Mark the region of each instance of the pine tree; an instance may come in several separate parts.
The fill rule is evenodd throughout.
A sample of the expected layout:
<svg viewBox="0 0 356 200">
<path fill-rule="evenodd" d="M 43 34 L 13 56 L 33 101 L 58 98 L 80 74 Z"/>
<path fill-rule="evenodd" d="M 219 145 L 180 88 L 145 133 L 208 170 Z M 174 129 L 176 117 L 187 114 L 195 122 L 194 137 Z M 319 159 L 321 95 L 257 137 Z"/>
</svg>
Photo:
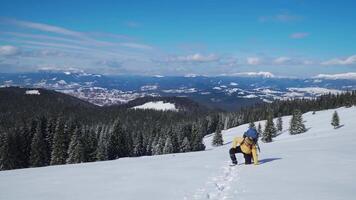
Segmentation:
<svg viewBox="0 0 356 200">
<path fill-rule="evenodd" d="M 108 159 L 110 160 L 117 159 L 119 154 L 119 152 L 118 145 L 119 147 L 118 138 L 118 133 L 119 132 L 110 130 L 109 136 L 108 149 Z"/>
<path fill-rule="evenodd" d="M 184 137 L 183 141 L 180 147 L 180 152 L 187 152 L 191 151 L 191 148 L 190 143 L 187 137 Z"/>
<path fill-rule="evenodd" d="M 165 140 L 165 145 L 163 149 L 163 154 L 166 154 L 173 153 L 174 149 L 173 150 L 173 145 L 170 137 L 167 137 L 166 142 Z"/>
<path fill-rule="evenodd" d="M 82 142 L 82 131 L 80 127 L 76 127 L 75 131 L 72 136 L 71 141 L 69 145 L 68 152 L 68 157 L 66 161 L 69 164 L 77 163 L 81 163 L 85 161 L 85 160 L 84 156 L 85 152 L 84 146 Z"/>
<path fill-rule="evenodd" d="M 260 137 L 261 136 L 263 132 L 262 131 L 262 127 L 260 122 L 258 125 L 257 131 L 258 133 L 258 137 Z"/>
<path fill-rule="evenodd" d="M 283 130 L 283 123 L 282 118 L 280 115 L 277 120 L 276 127 L 277 127 L 277 131 L 280 132 Z"/>
<path fill-rule="evenodd" d="M 12 137 L 11 149 L 13 157 L 14 161 L 15 159 L 16 168 L 23 168 L 28 167 L 28 159 L 26 149 L 27 144 L 26 143 L 26 138 L 24 134 L 28 134 L 26 133 L 28 132 L 25 127 L 20 127 L 19 129 L 15 129 L 14 133 Z"/>
<path fill-rule="evenodd" d="M 51 160 L 51 151 L 52 147 L 51 145 L 52 137 L 49 132 L 48 125 L 48 121 L 46 117 L 41 117 L 40 122 L 40 131 L 41 131 L 44 138 L 45 145 L 46 151 L 45 149 L 46 155 L 45 165 L 49 165 Z"/>
<path fill-rule="evenodd" d="M 140 156 L 144 155 L 144 148 L 143 141 L 143 137 L 141 132 L 140 131 L 137 135 L 135 140 L 134 143 L 133 155 L 136 156 Z"/>
<path fill-rule="evenodd" d="M 0 170 L 8 170 L 16 168 L 16 165 L 13 158 L 10 148 L 10 134 L 6 133 L 6 132 L 4 133 L 0 132 Z"/>
<path fill-rule="evenodd" d="M 31 145 L 30 165 L 30 166 L 34 167 L 38 167 L 45 166 L 48 164 L 48 156 L 47 158 L 48 152 L 45 135 L 44 135 L 42 130 L 41 129 L 41 125 L 39 122 L 35 133 L 34 134 Z"/>
<path fill-rule="evenodd" d="M 249 128 L 256 128 L 255 125 L 255 123 L 254 122 L 250 122 L 249 124 Z"/>
<path fill-rule="evenodd" d="M 203 136 L 198 127 L 197 124 L 193 124 L 191 130 L 192 140 L 191 145 L 192 151 L 200 151 L 205 149 L 205 145 L 203 143 Z M 224 126 L 223 125 L 222 123 L 220 127 Z"/>
<path fill-rule="evenodd" d="M 275 128 L 272 116 L 270 115 L 267 120 L 265 127 L 265 129 L 263 133 L 263 137 L 262 139 L 263 141 L 269 143 L 267 142 L 272 142 L 272 138 L 276 133 L 276 128 Z"/>
<path fill-rule="evenodd" d="M 336 110 L 333 114 L 332 118 L 331 125 L 334 126 L 335 129 L 339 127 L 340 123 L 340 120 L 337 112 Z"/>
<path fill-rule="evenodd" d="M 213 147 L 214 146 L 219 146 L 223 145 L 223 138 L 222 134 L 221 127 L 219 126 L 214 134 L 212 142 Z"/>
<path fill-rule="evenodd" d="M 293 134 L 298 134 L 306 132 L 307 130 L 303 122 L 302 114 L 300 110 L 294 110 L 293 113 L 290 123 L 290 134 L 295 135 Z"/>
<path fill-rule="evenodd" d="M 109 144 L 108 134 L 106 129 L 103 129 L 105 130 L 101 130 L 98 134 L 99 134 L 99 137 L 98 144 L 96 152 L 96 160 L 102 161 L 107 160 L 108 160 L 108 142 Z"/>
<path fill-rule="evenodd" d="M 165 141 L 163 137 L 162 136 L 157 139 L 156 140 L 153 144 L 153 148 L 152 153 L 154 155 L 159 155 L 163 154 L 163 150 L 165 143 Z"/>
<path fill-rule="evenodd" d="M 51 160 L 50 164 L 53 165 L 57 165 L 64 164 L 66 163 L 68 147 L 67 145 L 68 137 L 67 139 L 68 135 L 66 133 L 65 127 L 64 123 L 60 120 L 57 120 L 57 122 L 54 133 L 53 143 Z"/>
<path fill-rule="evenodd" d="M 118 119 L 114 123 L 109 144 L 109 159 L 115 159 L 117 158 L 129 156 L 130 152 L 130 139 L 127 133 L 127 129 L 124 129 L 122 122 Z"/>
</svg>

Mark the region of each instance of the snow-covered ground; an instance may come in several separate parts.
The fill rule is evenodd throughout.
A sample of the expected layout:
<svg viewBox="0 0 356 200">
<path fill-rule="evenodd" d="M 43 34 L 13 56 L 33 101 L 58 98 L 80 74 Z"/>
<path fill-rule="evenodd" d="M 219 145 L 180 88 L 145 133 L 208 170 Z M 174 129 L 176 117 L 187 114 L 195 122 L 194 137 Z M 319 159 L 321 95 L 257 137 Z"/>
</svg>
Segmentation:
<svg viewBox="0 0 356 200">
<path fill-rule="evenodd" d="M 164 101 L 157 101 L 155 102 L 148 102 L 138 106 L 132 107 L 135 109 L 150 109 L 166 111 L 168 110 L 173 111 L 178 111 L 178 110 L 175 105 L 175 104 L 167 102 L 167 103 L 162 102 Z"/>
<path fill-rule="evenodd" d="M 214 147 L 210 146 L 211 136 L 205 138 L 207 149 L 201 152 L 174 154 L 148 157 L 132 158 L 126 158 L 110 161 L 81 164 L 4 171 L 0 171 L 0 199 L 9 200 L 29 199 L 38 200 L 60 200 L 67 199 L 80 200 L 115 199 L 132 200 L 153 199 L 157 200 L 204 199 L 263 199 L 267 200 L 314 199 L 353 199 L 356 191 L 356 107 L 337 109 L 343 126 L 335 130 L 330 124 L 331 117 L 334 110 L 319 111 L 314 115 L 310 112 L 303 116 L 309 129 L 307 133 L 291 136 L 286 130 L 271 143 L 267 144 L 261 143 L 260 165 L 243 165 L 243 157 L 238 155 L 239 165 L 231 168 L 228 153 L 233 137 L 242 134 L 246 129 L 248 125 L 244 125 L 223 131 L 224 139 L 226 144 L 220 147 Z M 285 130 L 288 126 L 290 116 L 283 118 Z"/>
</svg>

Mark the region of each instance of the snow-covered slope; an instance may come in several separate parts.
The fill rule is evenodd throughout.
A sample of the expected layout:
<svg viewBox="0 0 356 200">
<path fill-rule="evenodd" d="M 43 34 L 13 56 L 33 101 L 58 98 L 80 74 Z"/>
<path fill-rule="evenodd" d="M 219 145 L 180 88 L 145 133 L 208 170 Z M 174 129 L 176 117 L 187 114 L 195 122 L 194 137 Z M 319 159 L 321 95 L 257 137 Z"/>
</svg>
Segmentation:
<svg viewBox="0 0 356 200">
<path fill-rule="evenodd" d="M 135 109 L 147 109 L 160 110 L 165 111 L 169 110 L 174 111 L 178 111 L 178 110 L 175 105 L 175 104 L 167 102 L 168 103 L 164 103 L 163 101 L 159 101 L 155 102 L 148 102 L 139 106 L 132 107 Z"/>
<path fill-rule="evenodd" d="M 343 126 L 335 130 L 330 124 L 331 117 L 334 110 L 319 111 L 314 115 L 309 112 L 303 116 L 309 130 L 305 134 L 290 136 L 286 130 L 271 143 L 267 144 L 261 143 L 260 165 L 240 165 L 230 168 L 228 152 L 232 138 L 243 133 L 249 125 L 244 125 L 223 131 L 225 145 L 215 148 L 210 145 L 211 135 L 204 138 L 208 149 L 202 152 L 187 153 L 135 158 L 126 158 L 110 161 L 91 163 L 7 171 L 0 172 L 0 199 L 12 200 L 25 199 L 31 199 L 38 200 L 42 199 L 61 200 L 120 199 L 126 200 L 137 199 L 160 199 L 164 200 L 173 199 L 269 199 L 273 200 L 298 199 L 353 199 L 355 195 L 356 183 L 356 122 L 356 107 L 337 109 Z M 290 116 L 283 118 L 285 130 L 288 126 Z M 243 157 L 238 155 L 239 162 L 243 164 Z"/>
</svg>

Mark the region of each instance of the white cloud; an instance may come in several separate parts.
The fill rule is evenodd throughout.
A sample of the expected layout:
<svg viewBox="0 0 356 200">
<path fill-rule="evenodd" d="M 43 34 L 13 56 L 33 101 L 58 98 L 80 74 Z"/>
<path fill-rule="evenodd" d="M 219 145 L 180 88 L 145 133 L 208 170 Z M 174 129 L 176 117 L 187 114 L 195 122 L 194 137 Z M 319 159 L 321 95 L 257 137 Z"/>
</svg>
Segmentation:
<svg viewBox="0 0 356 200">
<path fill-rule="evenodd" d="M 337 58 L 325 61 L 320 64 L 325 65 L 352 65 L 356 64 L 356 55 L 353 55 L 346 58 L 342 59 L 341 58 Z"/>
<path fill-rule="evenodd" d="M 0 56 L 12 56 L 18 54 L 20 52 L 18 48 L 14 46 L 6 45 L 2 46 L 0 46 Z"/>
<path fill-rule="evenodd" d="M 263 16 L 259 17 L 259 22 L 290 22 L 299 21 L 303 19 L 303 17 L 298 15 L 294 15 L 286 13 L 281 13 L 283 14 L 279 14 L 267 16 Z"/>
<path fill-rule="evenodd" d="M 292 59 L 288 57 L 279 57 L 273 60 L 275 61 L 272 61 L 276 64 L 285 64 L 291 61 Z"/>
<path fill-rule="evenodd" d="M 231 75 L 233 76 L 252 77 L 257 77 L 272 78 L 276 76 L 270 72 L 265 72 L 261 71 L 259 72 L 245 72 L 235 73 Z"/>
<path fill-rule="evenodd" d="M 343 79 L 356 80 L 356 73 L 354 72 L 350 72 L 348 73 L 332 74 L 320 74 L 316 76 L 312 77 L 318 79 L 320 78 L 325 79 L 333 79 L 331 80 Z"/>
<path fill-rule="evenodd" d="M 78 37 L 82 37 L 84 36 L 82 33 L 74 31 L 60 27 L 56 26 L 49 25 L 47 24 L 31 22 L 27 21 L 23 21 L 14 19 L 0 19 L 0 23 L 12 24 L 13 25 L 26 28 L 48 32 L 65 35 Z"/>
<path fill-rule="evenodd" d="M 309 33 L 305 32 L 298 32 L 294 33 L 290 35 L 290 38 L 295 39 L 301 39 L 306 37 L 309 36 Z"/>
<path fill-rule="evenodd" d="M 260 58 L 256 57 L 248 57 L 247 60 L 247 64 L 252 65 L 256 65 L 260 64 L 261 60 Z"/>
<path fill-rule="evenodd" d="M 179 62 L 209 62 L 218 61 L 219 59 L 220 58 L 216 55 L 215 54 L 203 55 L 199 53 L 194 54 L 185 56 L 172 57 L 168 59 L 170 60 L 168 61 Z"/>
<path fill-rule="evenodd" d="M 136 43 L 121 43 L 121 46 L 127 47 L 135 49 L 146 50 L 150 50 L 154 48 L 148 45 Z"/>
</svg>

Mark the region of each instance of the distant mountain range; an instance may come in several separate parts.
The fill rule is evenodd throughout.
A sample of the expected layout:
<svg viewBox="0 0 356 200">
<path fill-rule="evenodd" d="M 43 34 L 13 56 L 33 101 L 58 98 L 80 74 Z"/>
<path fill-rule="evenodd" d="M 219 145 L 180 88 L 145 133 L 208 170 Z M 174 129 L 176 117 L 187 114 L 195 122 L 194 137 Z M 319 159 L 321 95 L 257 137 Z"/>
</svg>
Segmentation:
<svg viewBox="0 0 356 200">
<path fill-rule="evenodd" d="M 249 73 L 241 73 L 228 76 L 219 76 L 213 77 L 190 75 L 178 77 L 170 76 L 107 76 L 96 74 L 90 74 L 82 72 L 41 71 L 33 73 L 16 73 L 10 74 L 0 73 L 0 87 L 16 86 L 51 89 L 77 97 L 81 99 L 101 106 L 108 105 L 123 104 L 135 99 L 142 97 L 166 97 L 170 96 L 187 97 L 192 99 L 209 107 L 215 107 L 227 110 L 236 110 L 242 106 L 249 105 L 260 102 L 270 102 L 277 99 L 282 100 L 297 98 L 314 98 L 326 93 L 339 93 L 343 91 L 356 89 L 356 79 L 351 78 L 353 73 L 335 76 L 329 75 L 322 75 L 312 78 L 303 79 L 299 78 L 287 78 L 277 77 L 272 74 L 267 72 Z"/>
</svg>

